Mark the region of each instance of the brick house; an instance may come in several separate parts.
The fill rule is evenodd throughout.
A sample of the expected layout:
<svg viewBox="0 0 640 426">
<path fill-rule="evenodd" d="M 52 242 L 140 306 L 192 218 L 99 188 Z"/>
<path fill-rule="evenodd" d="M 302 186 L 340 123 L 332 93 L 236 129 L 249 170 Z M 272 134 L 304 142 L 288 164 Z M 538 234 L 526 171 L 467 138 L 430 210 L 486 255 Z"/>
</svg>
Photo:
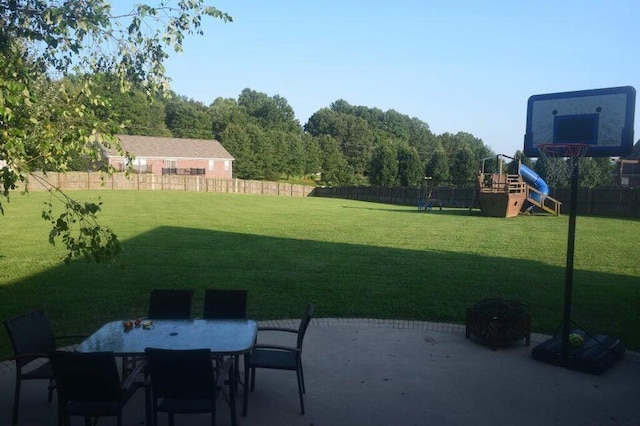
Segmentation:
<svg viewBox="0 0 640 426">
<path fill-rule="evenodd" d="M 634 144 L 632 153 L 627 156 L 617 159 L 618 167 L 617 174 L 618 172 L 618 181 L 621 186 L 628 187 L 640 187 L 640 140 Z"/>
<path fill-rule="evenodd" d="M 137 173 L 151 173 L 157 175 L 199 175 L 209 178 L 231 179 L 232 177 L 234 159 L 217 140 L 213 140 L 127 135 L 116 135 L 125 151 L 131 154 L 134 158 L 132 166 Z M 109 164 L 117 170 L 125 170 L 127 160 L 112 149 L 105 153 Z"/>
</svg>

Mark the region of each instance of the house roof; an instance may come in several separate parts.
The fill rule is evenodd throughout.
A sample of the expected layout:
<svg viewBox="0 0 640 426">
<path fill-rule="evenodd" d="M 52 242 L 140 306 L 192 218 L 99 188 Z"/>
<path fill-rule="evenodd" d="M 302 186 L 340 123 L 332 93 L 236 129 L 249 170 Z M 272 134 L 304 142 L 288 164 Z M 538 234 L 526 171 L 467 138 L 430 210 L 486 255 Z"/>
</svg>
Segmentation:
<svg viewBox="0 0 640 426">
<path fill-rule="evenodd" d="M 197 139 L 162 137 L 140 136 L 136 135 L 116 135 L 125 151 L 138 158 L 144 157 L 151 158 L 179 158 L 202 159 L 223 159 L 234 160 L 227 150 L 216 140 Z M 111 157 L 116 156 L 121 156 L 114 150 L 109 150 L 107 156 Z"/>
<path fill-rule="evenodd" d="M 628 155 L 623 157 L 620 157 L 620 159 L 625 160 L 640 160 L 640 140 L 638 140 L 633 147 L 633 148 L 632 152 Z"/>
</svg>

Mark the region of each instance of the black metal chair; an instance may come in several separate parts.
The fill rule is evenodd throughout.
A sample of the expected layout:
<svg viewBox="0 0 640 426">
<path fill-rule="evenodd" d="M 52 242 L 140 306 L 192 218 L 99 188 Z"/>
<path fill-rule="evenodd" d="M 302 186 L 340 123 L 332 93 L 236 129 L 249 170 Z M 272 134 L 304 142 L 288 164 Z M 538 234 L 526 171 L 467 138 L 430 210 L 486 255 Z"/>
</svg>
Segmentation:
<svg viewBox="0 0 640 426">
<path fill-rule="evenodd" d="M 247 319 L 247 290 L 225 289 L 206 289 L 205 293 L 203 315 L 203 319 Z"/>
<path fill-rule="evenodd" d="M 297 375 L 298 390 L 301 409 L 301 413 L 305 414 L 303 395 L 306 391 L 304 381 L 304 377 L 302 363 L 302 347 L 305 334 L 309 324 L 314 314 L 314 305 L 309 303 L 298 328 L 299 329 L 275 327 L 262 327 L 257 330 L 262 331 L 270 331 L 294 333 L 297 335 L 296 347 L 285 346 L 281 345 L 260 344 L 256 344 L 250 355 L 249 362 L 249 367 L 251 371 L 251 384 L 250 388 L 253 392 L 255 385 L 255 374 L 257 368 L 277 369 L 284 370 L 295 371 Z"/>
<path fill-rule="evenodd" d="M 243 289 L 205 289 L 203 313 L 203 319 L 247 319 L 247 307 L 248 291 Z M 246 385 L 240 380 L 239 365 L 239 356 L 235 356 L 235 371 L 237 383 L 243 386 Z M 223 357 L 216 357 L 216 362 L 219 363 L 223 361 Z"/>
<path fill-rule="evenodd" d="M 150 295 L 148 318 L 151 319 L 190 319 L 192 316 L 192 310 L 193 290 L 175 289 L 153 289 Z"/>
<path fill-rule="evenodd" d="M 216 409 L 216 399 L 222 391 L 225 380 L 232 378 L 233 358 L 227 359 L 219 369 L 214 368 L 211 352 L 207 349 L 185 350 L 173 350 L 150 348 L 146 348 L 147 370 L 151 382 L 152 398 L 151 408 L 152 414 L 152 424 L 157 426 L 158 412 L 164 412 L 168 414 L 169 426 L 173 426 L 175 414 L 211 413 L 211 425 L 215 425 Z M 236 425 L 235 390 L 231 389 L 229 393 L 229 401 L 232 425 Z"/>
<path fill-rule="evenodd" d="M 23 380 L 49 380 L 48 401 L 51 402 L 54 388 L 53 371 L 50 364 L 46 359 L 50 351 L 57 349 L 57 340 L 64 339 L 78 339 L 86 337 L 85 335 L 54 336 L 51 324 L 44 309 L 40 308 L 4 321 L 13 349 L 16 368 L 16 376 L 12 417 L 12 424 L 16 424 L 18 420 L 21 386 Z"/>
<path fill-rule="evenodd" d="M 144 367 L 143 363 L 121 383 L 114 352 L 103 352 L 87 353 L 56 351 L 50 353 L 49 357 L 55 378 L 58 398 L 58 424 L 70 425 L 70 416 L 80 416 L 84 418 L 86 426 L 91 426 L 91 417 L 117 416 L 117 425 L 122 426 L 123 408 L 137 389 L 144 387 L 144 382 L 136 380 Z M 147 422 L 149 413 L 147 408 Z"/>
<path fill-rule="evenodd" d="M 148 316 L 149 319 L 192 319 L 192 310 L 193 290 L 185 289 L 153 289 L 150 294 Z M 122 367 L 125 374 L 134 369 L 139 358 L 134 357 L 130 359 L 126 356 L 122 358 Z"/>
</svg>

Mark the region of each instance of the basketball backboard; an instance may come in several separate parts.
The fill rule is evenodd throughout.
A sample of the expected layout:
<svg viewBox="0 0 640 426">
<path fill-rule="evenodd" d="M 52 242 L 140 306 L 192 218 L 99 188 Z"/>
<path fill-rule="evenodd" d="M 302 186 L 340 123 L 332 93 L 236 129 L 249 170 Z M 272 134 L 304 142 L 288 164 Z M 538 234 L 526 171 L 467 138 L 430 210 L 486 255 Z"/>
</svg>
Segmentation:
<svg viewBox="0 0 640 426">
<path fill-rule="evenodd" d="M 614 157 L 628 155 L 633 148 L 635 105 L 635 89 L 630 86 L 538 95 L 531 96 L 528 101 L 526 127 L 524 142 L 524 154 L 529 157 L 539 157 L 538 145 L 578 143 L 589 145 L 586 153 L 586 157 Z"/>
</svg>

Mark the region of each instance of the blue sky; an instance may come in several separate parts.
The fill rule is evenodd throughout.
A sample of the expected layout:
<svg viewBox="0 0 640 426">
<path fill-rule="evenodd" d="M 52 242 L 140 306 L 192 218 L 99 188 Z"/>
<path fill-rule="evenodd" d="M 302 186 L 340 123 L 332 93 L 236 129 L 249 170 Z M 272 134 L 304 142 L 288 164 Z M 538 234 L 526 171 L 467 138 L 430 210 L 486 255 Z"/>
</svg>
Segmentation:
<svg viewBox="0 0 640 426">
<path fill-rule="evenodd" d="M 236 98 L 244 88 L 286 98 L 302 124 L 316 111 L 341 98 L 353 105 L 391 109 L 426 122 L 435 134 L 463 131 L 480 138 L 497 153 L 512 154 L 522 147 L 526 121 L 526 108 L 529 95 L 631 85 L 640 91 L 640 0 L 493 1 L 450 1 L 278 0 L 222 0 L 209 2 L 234 17 L 233 23 L 210 20 L 204 26 L 205 36 L 189 36 L 182 54 L 172 55 L 166 65 L 173 91 L 209 105 L 217 97 Z M 640 124 L 639 115 L 636 111 L 636 129 Z"/>
</svg>

